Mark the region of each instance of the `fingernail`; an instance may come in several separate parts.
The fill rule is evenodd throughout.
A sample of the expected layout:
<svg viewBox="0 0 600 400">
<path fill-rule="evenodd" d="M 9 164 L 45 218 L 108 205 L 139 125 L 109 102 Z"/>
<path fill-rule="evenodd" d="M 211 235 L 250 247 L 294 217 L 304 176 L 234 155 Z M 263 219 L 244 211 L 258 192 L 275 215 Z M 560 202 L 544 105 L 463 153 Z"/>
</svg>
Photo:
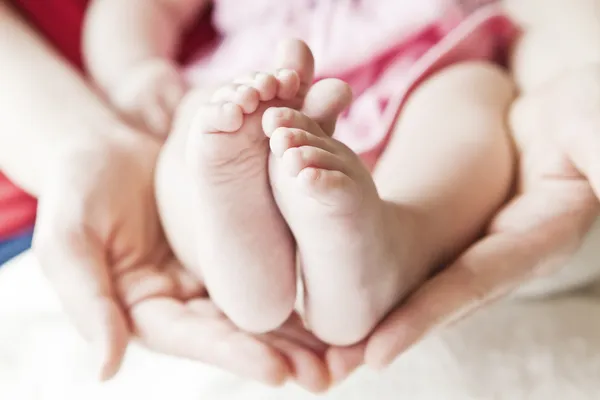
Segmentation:
<svg viewBox="0 0 600 400">
<path fill-rule="evenodd" d="M 367 362 L 367 365 L 372 369 L 376 371 L 380 372 L 388 368 L 391 363 L 389 355 L 382 357 L 381 359 L 371 360 Z"/>
<path fill-rule="evenodd" d="M 398 341 L 392 345 L 388 345 L 384 347 L 380 346 L 373 348 L 367 348 L 365 355 L 365 363 L 372 369 L 376 371 L 381 371 L 385 369 L 392 363 L 396 356 L 403 352 L 402 347 Z"/>
<path fill-rule="evenodd" d="M 331 387 L 335 387 L 342 383 L 344 381 L 349 377 L 352 371 L 345 371 L 341 373 L 332 373 L 331 376 Z"/>
<path fill-rule="evenodd" d="M 367 352 L 365 359 L 366 364 L 373 369 L 377 371 L 381 371 L 386 369 L 401 355 L 410 349 L 415 343 L 414 341 L 407 342 L 403 342 L 397 341 L 393 346 L 389 347 L 387 351 L 383 351 L 375 352 L 376 351 Z"/>
</svg>

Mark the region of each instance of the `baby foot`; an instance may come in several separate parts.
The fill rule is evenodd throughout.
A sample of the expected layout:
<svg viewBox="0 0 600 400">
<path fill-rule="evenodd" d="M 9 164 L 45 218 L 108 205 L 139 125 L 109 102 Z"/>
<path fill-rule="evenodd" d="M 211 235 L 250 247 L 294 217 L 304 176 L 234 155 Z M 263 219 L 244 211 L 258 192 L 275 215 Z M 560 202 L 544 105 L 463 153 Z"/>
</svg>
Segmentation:
<svg viewBox="0 0 600 400">
<path fill-rule="evenodd" d="M 131 70 L 129 74 L 113 92 L 109 93 L 110 99 L 114 105 L 124 116 L 131 123 L 159 137 L 166 137 L 170 130 L 173 116 L 186 91 L 186 86 L 183 78 L 176 65 L 170 60 L 150 60 L 140 64 Z"/>
<path fill-rule="evenodd" d="M 269 151 L 268 142 L 261 125 L 263 113 L 270 107 L 282 106 L 299 107 L 313 78 L 313 58 L 307 46 L 294 40 L 285 44 L 279 70 L 275 73 L 256 73 L 238 80 L 217 90 L 208 104 L 198 111 L 198 115 L 191 129 L 188 151 L 188 163 L 191 167 L 197 184 L 197 219 L 199 226 L 198 256 L 205 282 L 213 300 L 236 325 L 251 332 L 262 332 L 275 329 L 287 319 L 293 310 L 296 294 L 295 250 L 291 234 L 274 201 L 267 173 Z"/>
<path fill-rule="evenodd" d="M 305 306 L 307 322 L 312 331 L 322 340 L 333 345 L 350 345 L 363 339 L 396 303 L 407 287 L 399 267 L 401 253 L 395 240 L 399 234 L 398 225 L 386 203 L 380 199 L 370 174 L 357 155 L 342 143 L 328 136 L 318 124 L 300 112 L 287 108 L 271 108 L 263 116 L 263 128 L 269 137 L 273 156 L 270 163 L 271 182 L 276 200 L 296 239 L 301 262 L 306 293 Z"/>
</svg>

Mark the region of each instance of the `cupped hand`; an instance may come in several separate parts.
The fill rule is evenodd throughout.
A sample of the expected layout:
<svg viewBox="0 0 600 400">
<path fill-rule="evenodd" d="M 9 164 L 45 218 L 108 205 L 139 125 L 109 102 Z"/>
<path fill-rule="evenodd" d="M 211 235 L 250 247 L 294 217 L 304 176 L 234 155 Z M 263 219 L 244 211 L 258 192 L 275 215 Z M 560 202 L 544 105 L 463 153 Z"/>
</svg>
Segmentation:
<svg viewBox="0 0 600 400">
<path fill-rule="evenodd" d="M 325 390 L 329 382 L 329 374 L 323 358 L 327 348 L 305 331 L 299 319 L 294 317 L 275 333 L 255 337 L 240 331 L 217 310 L 199 281 L 183 269 L 173 256 L 161 229 L 153 189 L 154 169 L 160 146 L 149 136 L 125 129 L 115 141 L 104 140 L 82 146 L 65 155 L 55 170 L 50 171 L 40 201 L 34 241 L 34 250 L 47 276 L 56 290 L 65 309 L 80 331 L 90 342 L 97 365 L 99 378 L 108 379 L 118 371 L 129 340 L 133 337 L 155 351 L 205 362 L 241 375 L 273 385 L 282 383 L 289 377 L 295 378 L 298 383 L 313 391 Z"/>
<path fill-rule="evenodd" d="M 486 234 L 450 265 L 433 277 L 417 290 L 382 322 L 366 342 L 349 349 L 337 349 L 330 351 L 339 359 L 349 359 L 363 353 L 366 363 L 377 368 L 384 367 L 411 346 L 433 331 L 443 327 L 504 296 L 528 280 L 551 272 L 565 263 L 578 249 L 600 210 L 598 199 L 600 195 L 600 66 L 590 66 L 581 70 L 573 71 L 535 93 L 529 94 L 515 103 L 511 113 L 511 119 L 519 161 L 517 183 L 514 197 L 493 219 Z"/>
</svg>

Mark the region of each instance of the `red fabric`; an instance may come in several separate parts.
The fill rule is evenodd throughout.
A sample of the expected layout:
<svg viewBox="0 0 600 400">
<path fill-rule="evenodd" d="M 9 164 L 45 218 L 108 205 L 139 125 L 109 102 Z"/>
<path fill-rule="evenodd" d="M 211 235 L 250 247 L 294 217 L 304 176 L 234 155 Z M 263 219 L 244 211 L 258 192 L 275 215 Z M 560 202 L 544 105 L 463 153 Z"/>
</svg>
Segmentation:
<svg viewBox="0 0 600 400">
<path fill-rule="evenodd" d="M 84 14 L 89 0 L 14 0 L 12 2 L 28 21 L 65 57 L 75 66 L 82 70 L 83 64 L 81 54 L 81 34 Z M 11 236 L 33 225 L 35 219 L 36 201 L 15 186 L 0 172 L 0 240 Z M 208 22 L 209 14 L 206 18 L 201 21 L 197 28 L 192 30 L 184 42 L 182 58 L 187 58 L 194 50 L 205 44 L 214 37 L 214 31 Z"/>
<path fill-rule="evenodd" d="M 39 30 L 42 35 L 51 43 L 72 63 L 80 68 L 82 67 L 81 52 L 81 32 L 84 14 L 89 0 L 12 0 L 20 10 L 28 21 Z"/>
</svg>

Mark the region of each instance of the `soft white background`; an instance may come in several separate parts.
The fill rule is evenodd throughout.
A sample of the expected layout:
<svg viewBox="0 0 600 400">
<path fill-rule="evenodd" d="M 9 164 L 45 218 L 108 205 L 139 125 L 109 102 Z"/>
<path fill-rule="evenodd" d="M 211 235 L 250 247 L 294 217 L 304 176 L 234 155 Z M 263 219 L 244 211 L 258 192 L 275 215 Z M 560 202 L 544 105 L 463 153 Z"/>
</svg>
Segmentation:
<svg viewBox="0 0 600 400">
<path fill-rule="evenodd" d="M 363 369 L 346 383 L 326 395 L 324 399 L 408 399 L 412 400 L 429 399 L 529 399 L 600 399 L 600 286 L 585 291 L 542 301 L 505 301 L 446 331 L 433 336 L 401 358 L 388 370 L 379 374 Z M 283 399 L 288 400 L 317 398 L 292 387 L 275 390 L 241 380 L 206 366 L 151 354 L 138 347 L 132 347 L 122 372 L 112 383 L 97 385 L 86 380 L 85 347 L 60 311 L 56 300 L 41 274 L 33 257 L 27 255 L 0 270 L 0 400 L 46 399 L 61 400 L 181 399 L 258 400 Z"/>
</svg>

